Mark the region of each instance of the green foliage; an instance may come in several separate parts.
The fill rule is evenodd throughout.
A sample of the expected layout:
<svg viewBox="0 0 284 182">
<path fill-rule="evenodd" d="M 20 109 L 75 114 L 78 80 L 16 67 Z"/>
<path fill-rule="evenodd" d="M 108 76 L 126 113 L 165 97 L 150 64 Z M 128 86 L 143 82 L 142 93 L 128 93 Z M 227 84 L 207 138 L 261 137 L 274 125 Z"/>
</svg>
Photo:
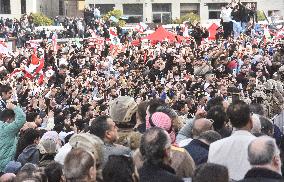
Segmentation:
<svg viewBox="0 0 284 182">
<path fill-rule="evenodd" d="M 49 26 L 54 24 L 52 23 L 54 23 L 52 19 L 49 18 L 41 13 L 32 13 L 32 15 L 35 26 Z"/>
<path fill-rule="evenodd" d="M 257 13 L 257 17 L 258 21 L 265 21 L 266 20 L 265 15 L 263 11 L 258 10 Z"/>
<path fill-rule="evenodd" d="M 122 15 L 122 11 L 120 10 L 115 9 L 111 11 L 110 11 L 106 14 L 103 16 L 103 18 L 106 22 L 107 19 L 108 21 L 110 17 L 113 16 L 119 20 L 118 23 L 119 26 L 121 27 L 125 26 L 126 22 L 124 20 L 120 20 L 120 19 Z M 112 21 L 111 26 L 115 26 L 118 24 L 114 22 L 113 23 Z"/>
<path fill-rule="evenodd" d="M 189 12 L 191 13 L 187 13 L 186 15 L 180 17 L 180 19 L 173 20 L 173 23 L 176 24 L 181 24 L 185 21 L 189 21 L 193 23 L 194 22 L 199 22 L 200 20 L 200 16 L 192 12 Z"/>
</svg>

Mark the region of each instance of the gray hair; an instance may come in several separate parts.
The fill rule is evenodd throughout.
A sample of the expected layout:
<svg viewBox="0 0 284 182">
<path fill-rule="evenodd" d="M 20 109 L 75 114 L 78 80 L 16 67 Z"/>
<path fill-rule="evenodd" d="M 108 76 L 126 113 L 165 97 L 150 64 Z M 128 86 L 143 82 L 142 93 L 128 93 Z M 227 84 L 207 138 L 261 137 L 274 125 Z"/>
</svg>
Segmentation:
<svg viewBox="0 0 284 182">
<path fill-rule="evenodd" d="M 221 139 L 222 138 L 220 134 L 218 132 L 211 130 L 203 132 L 202 132 L 198 138 L 199 139 L 203 139 L 205 140 L 210 144 L 216 141 Z"/>
<path fill-rule="evenodd" d="M 273 157 L 279 153 L 279 149 L 278 149 L 275 141 L 273 138 L 266 136 L 261 136 L 251 142 L 248 147 L 248 161 L 249 161 L 251 165 L 265 165 L 271 163 L 271 162 L 273 159 Z"/>
</svg>

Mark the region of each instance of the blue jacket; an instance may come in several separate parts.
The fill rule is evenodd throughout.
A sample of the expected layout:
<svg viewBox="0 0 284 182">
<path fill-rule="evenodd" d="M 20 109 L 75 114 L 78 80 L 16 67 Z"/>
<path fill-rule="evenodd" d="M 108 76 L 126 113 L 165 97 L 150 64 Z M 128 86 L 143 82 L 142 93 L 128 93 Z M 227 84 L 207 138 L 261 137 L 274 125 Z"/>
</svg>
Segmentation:
<svg viewBox="0 0 284 182">
<path fill-rule="evenodd" d="M 4 172 L 3 171 L 8 162 L 14 159 L 14 157 L 18 140 L 18 135 L 19 131 L 22 127 L 24 124 L 26 120 L 26 116 L 22 109 L 18 107 L 17 106 L 14 110 L 15 114 L 15 120 L 11 123 L 6 123 L 2 121 L 0 121 L 0 172 Z"/>
</svg>

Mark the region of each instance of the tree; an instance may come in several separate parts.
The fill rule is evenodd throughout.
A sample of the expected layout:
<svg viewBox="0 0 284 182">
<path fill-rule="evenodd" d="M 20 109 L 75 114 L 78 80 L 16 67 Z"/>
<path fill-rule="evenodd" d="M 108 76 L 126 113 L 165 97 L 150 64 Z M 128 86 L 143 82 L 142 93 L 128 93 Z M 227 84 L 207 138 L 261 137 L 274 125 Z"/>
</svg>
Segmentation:
<svg viewBox="0 0 284 182">
<path fill-rule="evenodd" d="M 263 11 L 258 10 L 257 13 L 257 20 L 260 21 L 265 21 L 266 19 L 265 15 Z"/>
<path fill-rule="evenodd" d="M 32 13 L 32 15 L 35 26 L 49 26 L 54 24 L 52 23 L 54 23 L 52 19 L 49 18 L 41 13 Z"/>
<path fill-rule="evenodd" d="M 200 16 L 192 12 L 189 12 L 191 13 L 187 13 L 186 15 L 180 17 L 180 19 L 173 20 L 173 23 L 176 24 L 181 24 L 185 21 L 189 21 L 193 23 L 193 22 L 197 22 L 200 21 Z"/>
<path fill-rule="evenodd" d="M 117 25 L 117 24 L 121 27 L 125 26 L 126 22 L 125 21 L 120 19 L 122 15 L 122 11 L 120 10 L 115 9 L 111 11 L 110 11 L 106 14 L 103 16 L 103 18 L 105 21 L 110 19 L 111 16 L 113 16 L 117 19 L 120 20 L 116 23 L 117 22 L 112 22 L 111 26 L 112 25 L 113 26 Z"/>
</svg>

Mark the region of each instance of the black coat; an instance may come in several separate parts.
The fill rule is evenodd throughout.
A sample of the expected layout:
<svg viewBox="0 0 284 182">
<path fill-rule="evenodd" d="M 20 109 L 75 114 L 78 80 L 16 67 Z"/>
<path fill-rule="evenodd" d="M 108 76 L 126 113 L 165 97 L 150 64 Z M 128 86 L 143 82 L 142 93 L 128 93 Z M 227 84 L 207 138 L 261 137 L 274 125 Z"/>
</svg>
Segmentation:
<svg viewBox="0 0 284 182">
<path fill-rule="evenodd" d="M 208 159 L 209 145 L 208 145 L 197 139 L 193 139 L 188 145 L 184 147 L 186 149 L 193 159 L 196 165 L 199 165 L 203 163 L 206 163 Z"/>
<path fill-rule="evenodd" d="M 174 168 L 173 170 L 170 166 L 164 165 L 154 165 L 147 162 L 145 162 L 141 168 L 139 170 L 140 182 L 183 182 L 183 180 L 176 176 L 175 173 Z"/>
<path fill-rule="evenodd" d="M 284 182 L 284 178 L 279 174 L 275 172 L 268 169 L 262 168 L 251 168 L 246 174 L 243 180 L 238 181 L 241 182 Z"/>
</svg>

